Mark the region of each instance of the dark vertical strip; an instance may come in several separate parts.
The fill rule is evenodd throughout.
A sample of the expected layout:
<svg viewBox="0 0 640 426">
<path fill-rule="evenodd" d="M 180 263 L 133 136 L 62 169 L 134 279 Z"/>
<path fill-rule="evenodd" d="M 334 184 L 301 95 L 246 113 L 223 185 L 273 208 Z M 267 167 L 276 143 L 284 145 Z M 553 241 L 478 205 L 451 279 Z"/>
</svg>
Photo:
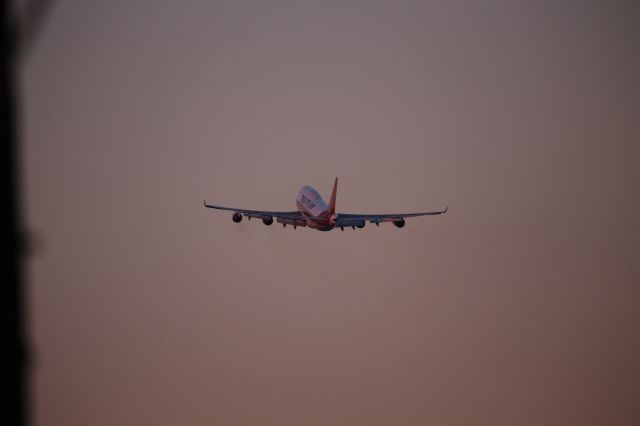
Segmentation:
<svg viewBox="0 0 640 426">
<path fill-rule="evenodd" d="M 5 201 L 2 205 L 5 214 L 2 223 L 4 229 L 2 241 L 4 246 L 3 255 L 2 304 L 2 322 L 6 328 L 3 347 L 5 368 L 2 381 L 7 388 L 5 393 L 9 398 L 3 406 L 0 423 L 4 425 L 27 425 L 27 357 L 25 333 L 25 293 L 22 256 L 24 248 L 21 243 L 21 228 L 20 171 L 17 92 L 16 81 L 17 43 L 17 35 L 10 16 L 11 6 L 10 1 L 2 1 L 0 16 L 3 28 L 1 69 L 2 67 L 1 98 L 2 103 L 0 123 L 2 135 L 2 165 L 0 169 L 4 176 L 2 180 L 2 197 Z"/>
</svg>

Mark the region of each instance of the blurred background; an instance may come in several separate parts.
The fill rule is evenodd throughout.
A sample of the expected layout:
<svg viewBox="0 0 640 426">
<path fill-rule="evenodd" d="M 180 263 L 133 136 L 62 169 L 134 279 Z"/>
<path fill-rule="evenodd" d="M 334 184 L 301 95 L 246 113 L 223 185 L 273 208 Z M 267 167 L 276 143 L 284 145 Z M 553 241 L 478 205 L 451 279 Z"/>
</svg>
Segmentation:
<svg viewBox="0 0 640 426">
<path fill-rule="evenodd" d="M 23 220 L 38 242 L 27 266 L 31 417 L 35 426 L 140 424 L 309 425 L 496 425 L 640 425 L 640 287 L 640 143 L 640 57 L 638 50 L 640 8 L 636 2 L 572 1 L 511 2 L 307 1 L 96 1 L 60 0 L 54 3 L 21 71 Z M 297 190 L 308 183 L 328 198 L 335 176 L 340 177 L 337 206 L 342 213 L 394 213 L 450 208 L 448 215 L 408 220 L 403 230 L 389 224 L 328 233 L 263 225 L 259 220 L 234 224 L 229 214 L 205 209 L 201 201 L 241 208 L 294 211 Z"/>
</svg>

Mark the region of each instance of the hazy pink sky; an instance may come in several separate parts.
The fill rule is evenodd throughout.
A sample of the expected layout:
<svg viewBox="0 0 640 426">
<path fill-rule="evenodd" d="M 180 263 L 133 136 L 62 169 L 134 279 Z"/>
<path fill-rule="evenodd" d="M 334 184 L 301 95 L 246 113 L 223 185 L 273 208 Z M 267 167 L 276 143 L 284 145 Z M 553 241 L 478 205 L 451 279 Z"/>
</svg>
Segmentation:
<svg viewBox="0 0 640 426">
<path fill-rule="evenodd" d="M 638 52 L 640 9 L 634 2 L 460 2 L 64 1 L 57 1 L 22 74 L 27 225 L 40 236 L 41 248 L 29 262 L 30 330 L 34 353 L 32 394 L 35 423 L 40 426 L 158 424 L 221 425 L 640 425 L 640 225 L 640 56 Z M 451 205 L 448 215 L 408 220 L 405 228 L 367 226 L 363 230 L 327 233 L 262 225 L 259 221 L 232 223 L 230 214 L 204 209 L 201 200 L 243 208 L 293 210 L 298 189 L 308 183 L 328 198 L 334 176 L 339 176 L 338 211 L 356 213 L 432 210 Z"/>
</svg>

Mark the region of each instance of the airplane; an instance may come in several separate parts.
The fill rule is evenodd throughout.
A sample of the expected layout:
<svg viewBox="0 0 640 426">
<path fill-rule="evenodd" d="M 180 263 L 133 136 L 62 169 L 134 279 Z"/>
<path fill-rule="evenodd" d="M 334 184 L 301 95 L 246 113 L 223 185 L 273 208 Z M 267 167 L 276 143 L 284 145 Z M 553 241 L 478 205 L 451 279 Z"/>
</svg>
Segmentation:
<svg viewBox="0 0 640 426">
<path fill-rule="evenodd" d="M 321 231 L 329 231 L 339 227 L 343 232 L 345 227 L 358 228 L 364 228 L 366 221 L 379 225 L 386 222 L 392 222 L 396 227 L 401 228 L 405 226 L 405 218 L 429 215 L 439 215 L 447 213 L 448 207 L 443 210 L 417 213 L 375 214 L 351 214 L 335 213 L 338 178 L 336 178 L 334 184 L 332 193 L 328 205 L 322 198 L 318 192 L 310 186 L 305 186 L 300 190 L 296 200 L 297 211 L 266 211 L 242 209 L 211 205 L 204 200 L 204 207 L 215 209 L 233 211 L 232 220 L 236 223 L 240 223 L 243 217 L 261 219 L 265 225 L 272 225 L 274 218 L 285 227 L 291 224 L 295 230 L 298 227 L 307 227 Z"/>
</svg>

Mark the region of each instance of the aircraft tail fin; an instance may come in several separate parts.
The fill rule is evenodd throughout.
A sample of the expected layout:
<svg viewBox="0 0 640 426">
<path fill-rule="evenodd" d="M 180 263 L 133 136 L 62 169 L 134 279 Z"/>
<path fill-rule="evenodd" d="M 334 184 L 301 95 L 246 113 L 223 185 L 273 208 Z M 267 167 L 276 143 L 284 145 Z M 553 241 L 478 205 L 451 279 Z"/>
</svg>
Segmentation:
<svg viewBox="0 0 640 426">
<path fill-rule="evenodd" d="M 329 213 L 332 215 L 336 214 L 335 213 L 336 201 L 337 190 L 338 178 L 336 177 L 335 179 L 333 188 L 329 204 Z"/>
</svg>

